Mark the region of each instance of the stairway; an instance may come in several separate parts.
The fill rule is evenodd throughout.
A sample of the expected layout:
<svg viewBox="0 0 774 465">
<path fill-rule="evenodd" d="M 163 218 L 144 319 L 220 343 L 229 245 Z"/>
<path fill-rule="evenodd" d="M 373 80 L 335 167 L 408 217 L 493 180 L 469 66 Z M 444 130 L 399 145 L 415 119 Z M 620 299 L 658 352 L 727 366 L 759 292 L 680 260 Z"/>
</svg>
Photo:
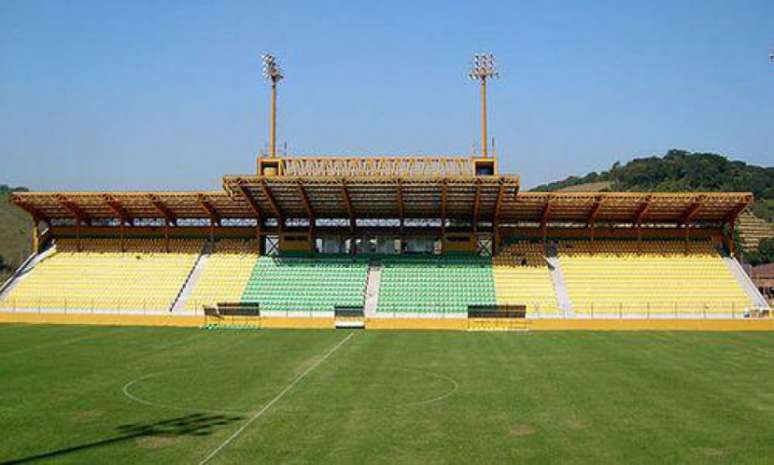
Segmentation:
<svg viewBox="0 0 774 465">
<path fill-rule="evenodd" d="M 376 265 L 373 264 L 369 265 L 366 290 L 364 313 L 366 317 L 372 317 L 376 315 L 378 302 L 382 268 L 381 265 Z"/>
<path fill-rule="evenodd" d="M 723 257 L 723 259 L 729 269 L 736 279 L 738 283 L 746 293 L 752 302 L 754 307 L 761 309 L 769 309 L 768 303 L 763 295 L 759 291 L 755 285 L 736 259 L 732 257 Z"/>
<path fill-rule="evenodd" d="M 41 262 L 56 252 L 56 247 L 50 247 L 39 254 L 31 254 L 14 273 L 13 275 L 0 285 L 0 300 L 9 295 L 19 282 Z"/>
<path fill-rule="evenodd" d="M 560 311 L 567 316 L 573 316 L 573 310 L 571 301 L 567 290 L 561 265 L 559 258 L 555 256 L 547 256 L 546 259 L 549 264 L 549 268 L 552 282 Z"/>
<path fill-rule="evenodd" d="M 211 245 L 207 243 L 197 259 L 184 285 L 170 308 L 170 312 L 179 312 L 183 311 L 190 296 L 206 266 L 211 254 Z"/>
</svg>

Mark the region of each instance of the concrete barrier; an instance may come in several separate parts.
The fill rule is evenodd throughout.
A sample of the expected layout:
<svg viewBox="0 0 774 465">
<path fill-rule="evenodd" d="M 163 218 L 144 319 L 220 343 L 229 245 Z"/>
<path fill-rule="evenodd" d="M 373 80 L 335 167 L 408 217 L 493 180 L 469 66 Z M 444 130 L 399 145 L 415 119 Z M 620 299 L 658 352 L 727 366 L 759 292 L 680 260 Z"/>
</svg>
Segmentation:
<svg viewBox="0 0 774 465">
<path fill-rule="evenodd" d="M 682 319 L 678 320 L 662 319 L 525 319 L 526 326 L 533 331 L 774 331 L 774 319 L 770 318 L 755 319 Z M 106 313 L 23 313 L 0 312 L 0 323 L 56 324 L 131 326 L 190 327 L 199 327 L 205 324 L 204 316 L 194 315 L 157 314 L 153 315 Z M 434 330 L 463 331 L 469 329 L 468 320 L 463 318 L 443 319 L 400 318 L 366 318 L 366 329 L 377 330 Z M 335 329 L 335 318 L 329 317 L 259 317 L 261 328 L 293 329 Z"/>
</svg>

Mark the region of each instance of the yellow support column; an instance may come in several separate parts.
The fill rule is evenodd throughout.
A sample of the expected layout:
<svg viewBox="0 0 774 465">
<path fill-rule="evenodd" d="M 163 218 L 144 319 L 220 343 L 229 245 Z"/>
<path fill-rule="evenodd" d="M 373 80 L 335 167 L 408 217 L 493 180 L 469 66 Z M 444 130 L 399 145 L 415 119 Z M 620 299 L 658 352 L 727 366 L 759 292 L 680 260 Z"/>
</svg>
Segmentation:
<svg viewBox="0 0 774 465">
<path fill-rule="evenodd" d="M 40 236 L 37 222 L 36 222 L 32 229 L 31 233 L 32 237 L 32 250 L 35 254 L 40 253 Z"/>
</svg>

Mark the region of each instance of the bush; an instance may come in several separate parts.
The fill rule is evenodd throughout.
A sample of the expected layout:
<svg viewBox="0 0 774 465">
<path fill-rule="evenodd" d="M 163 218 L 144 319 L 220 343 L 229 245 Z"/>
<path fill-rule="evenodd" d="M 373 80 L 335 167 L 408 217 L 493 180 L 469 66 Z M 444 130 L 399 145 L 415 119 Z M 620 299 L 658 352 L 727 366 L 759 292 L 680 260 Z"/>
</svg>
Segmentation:
<svg viewBox="0 0 774 465">
<path fill-rule="evenodd" d="M 774 262 L 774 238 L 767 238 L 760 241 L 759 248 L 755 251 L 745 254 L 745 260 L 754 266 Z"/>
</svg>

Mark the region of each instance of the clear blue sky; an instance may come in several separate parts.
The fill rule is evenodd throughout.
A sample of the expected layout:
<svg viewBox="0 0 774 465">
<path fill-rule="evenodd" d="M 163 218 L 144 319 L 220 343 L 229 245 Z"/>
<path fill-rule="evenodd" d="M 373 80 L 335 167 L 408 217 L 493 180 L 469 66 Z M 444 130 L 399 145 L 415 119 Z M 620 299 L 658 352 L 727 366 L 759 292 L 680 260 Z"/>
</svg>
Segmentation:
<svg viewBox="0 0 774 465">
<path fill-rule="evenodd" d="M 286 73 L 279 96 L 279 141 L 288 141 L 290 154 L 469 154 L 478 136 L 478 89 L 464 77 L 471 53 L 492 50 L 499 60 L 502 78 L 490 85 L 490 134 L 495 137 L 502 170 L 520 173 L 525 187 L 579 173 L 608 168 L 613 161 L 664 152 L 670 148 L 718 152 L 756 164 L 771 165 L 774 158 L 774 65 L 767 57 L 774 44 L 774 1 L 510 2 L 282 2 L 63 1 L 3 0 L 0 4 L 0 183 L 21 184 L 40 190 L 155 189 L 217 189 L 222 175 L 254 172 L 254 156 L 268 141 L 268 87 L 260 78 L 259 54 L 270 51 L 279 57 Z"/>
</svg>

